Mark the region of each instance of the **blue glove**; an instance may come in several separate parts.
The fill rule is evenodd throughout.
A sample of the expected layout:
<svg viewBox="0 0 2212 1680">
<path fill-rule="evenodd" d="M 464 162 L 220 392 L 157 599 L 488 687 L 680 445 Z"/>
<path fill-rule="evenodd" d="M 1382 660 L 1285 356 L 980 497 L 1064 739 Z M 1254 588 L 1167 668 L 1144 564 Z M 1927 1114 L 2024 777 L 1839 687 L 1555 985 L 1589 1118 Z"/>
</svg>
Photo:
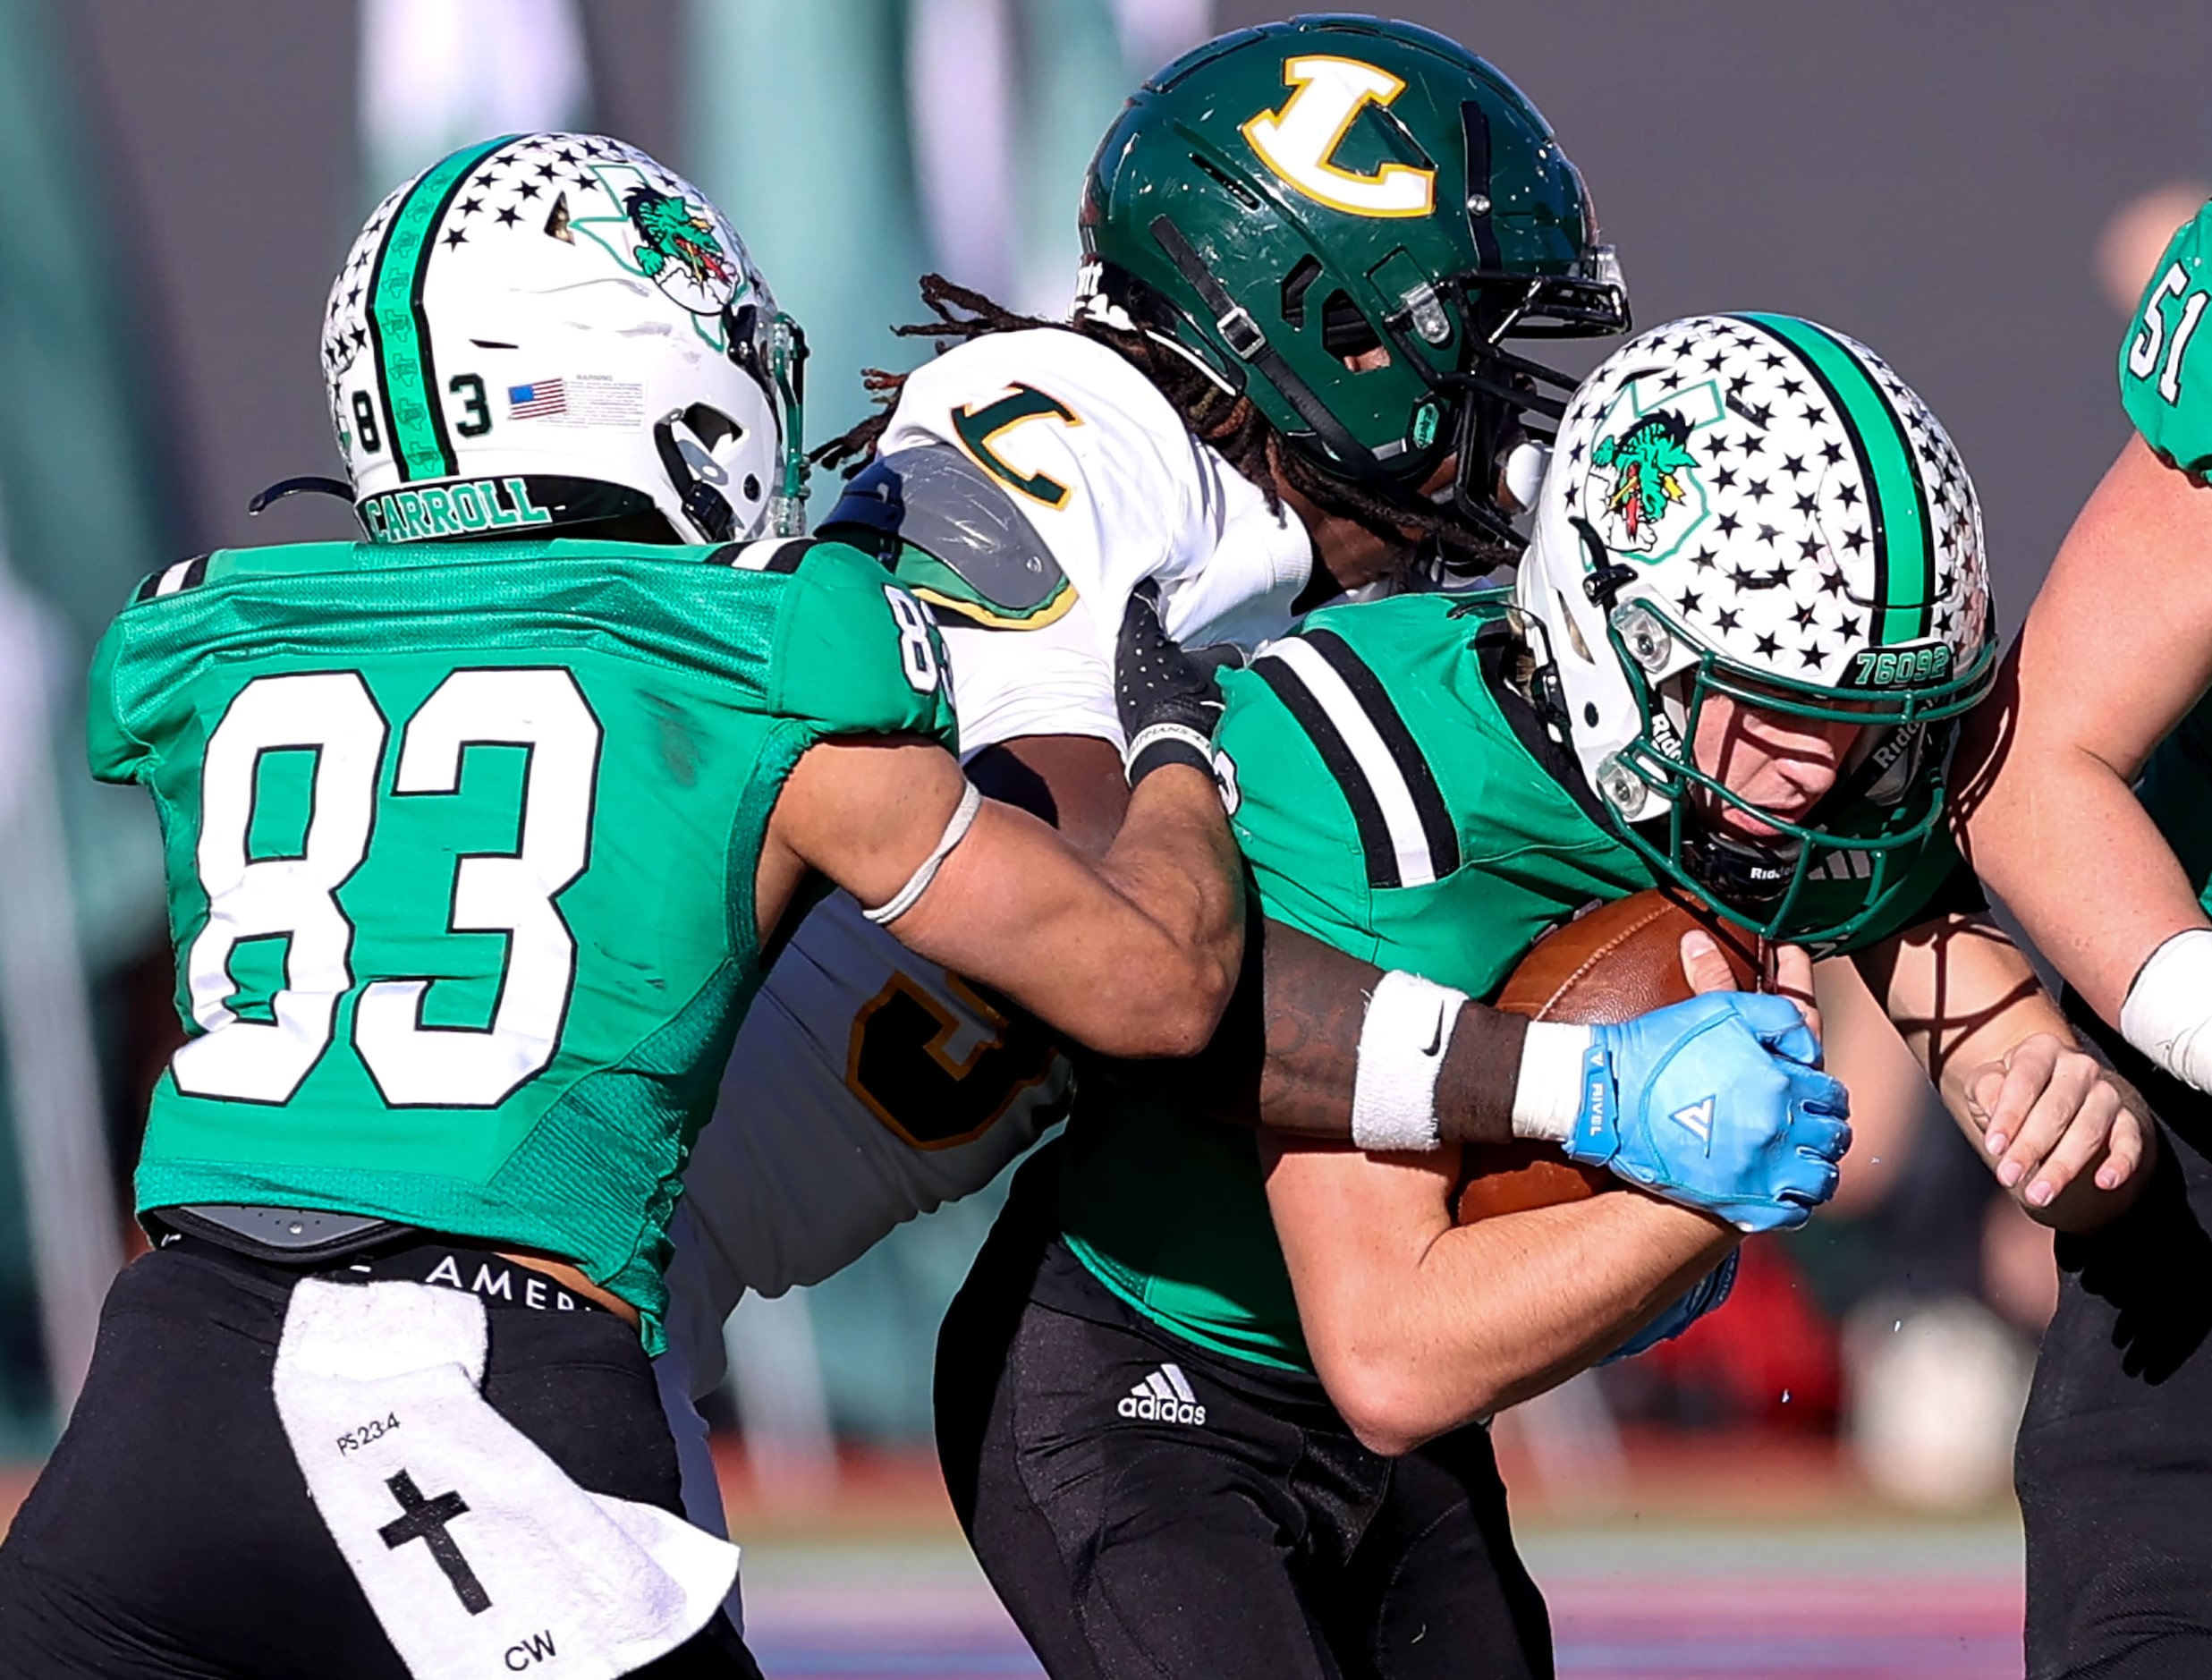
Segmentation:
<svg viewBox="0 0 2212 1680">
<path fill-rule="evenodd" d="M 1792 1001 L 1776 996 L 1718 991 L 1653 1011 L 1623 1024 L 1595 1026 L 1584 1065 L 1582 1107 L 1564 1152 L 1674 1201 L 1713 1214 L 1748 1233 L 1799 1227 L 1836 1188 L 1838 1161 L 1850 1144 L 1847 1092 L 1839 1082 L 1819 1071 L 1819 1045 Z"/>
<path fill-rule="evenodd" d="M 1635 1356 L 1663 1342 L 1678 1336 L 1696 1320 L 1723 1305 L 1731 1294 L 1737 1272 L 1740 1250 L 1732 1250 L 1723 1260 L 1651 1322 L 1600 1362 L 1603 1365 Z"/>
</svg>

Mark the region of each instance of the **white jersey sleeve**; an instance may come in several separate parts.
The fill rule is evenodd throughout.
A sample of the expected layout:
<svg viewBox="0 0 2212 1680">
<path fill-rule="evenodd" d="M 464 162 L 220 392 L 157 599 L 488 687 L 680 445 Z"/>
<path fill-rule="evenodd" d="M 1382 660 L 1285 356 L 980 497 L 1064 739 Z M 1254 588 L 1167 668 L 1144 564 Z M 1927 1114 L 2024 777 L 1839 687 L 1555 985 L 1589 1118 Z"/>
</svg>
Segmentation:
<svg viewBox="0 0 2212 1680">
<path fill-rule="evenodd" d="M 1112 349 L 1072 331 L 1055 328 L 991 335 L 962 344 L 910 375 L 879 447 L 880 455 L 935 444 L 957 448 L 999 485 L 1031 526 L 1069 585 L 1064 604 L 1021 624 L 983 623 L 940 602 L 937 612 L 951 661 L 963 753 L 1021 735 L 1080 734 L 1122 743 L 1112 685 L 1114 642 L 1131 590 L 1148 577 L 1159 582 L 1165 628 L 1188 646 L 1233 641 L 1248 648 L 1288 628 L 1291 605 L 1311 571 L 1311 545 L 1294 516 L 1269 512 L 1263 493 L 1189 432 L 1173 407 L 1138 369 Z"/>
</svg>

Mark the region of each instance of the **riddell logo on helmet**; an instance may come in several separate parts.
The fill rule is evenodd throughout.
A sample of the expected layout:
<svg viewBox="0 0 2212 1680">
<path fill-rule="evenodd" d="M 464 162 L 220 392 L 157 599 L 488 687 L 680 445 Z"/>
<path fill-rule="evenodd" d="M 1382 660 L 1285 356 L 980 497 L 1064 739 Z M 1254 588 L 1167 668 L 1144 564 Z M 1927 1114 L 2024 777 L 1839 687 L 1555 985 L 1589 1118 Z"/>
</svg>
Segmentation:
<svg viewBox="0 0 2212 1680">
<path fill-rule="evenodd" d="M 1118 1402 L 1117 1413 L 1125 1419 L 1203 1426 L 1207 1421 L 1207 1407 L 1197 1402 L 1195 1393 L 1179 1365 L 1173 1362 L 1165 1362 Z"/>
</svg>

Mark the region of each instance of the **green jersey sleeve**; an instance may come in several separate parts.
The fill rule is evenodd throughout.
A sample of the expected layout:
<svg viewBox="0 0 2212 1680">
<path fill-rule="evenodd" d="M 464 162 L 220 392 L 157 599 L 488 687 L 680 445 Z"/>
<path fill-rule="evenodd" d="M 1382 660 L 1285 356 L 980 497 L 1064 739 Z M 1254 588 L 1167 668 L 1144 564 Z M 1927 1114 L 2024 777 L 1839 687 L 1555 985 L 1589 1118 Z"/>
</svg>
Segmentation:
<svg viewBox="0 0 2212 1680">
<path fill-rule="evenodd" d="M 2119 352 L 2118 369 L 2123 404 L 2134 428 L 2161 459 L 2199 477 L 2212 469 L 2212 334 L 2199 333 L 2212 294 L 2212 202 L 2175 232 L 2156 268 Z"/>
<path fill-rule="evenodd" d="M 116 689 L 117 668 L 127 632 L 119 621 L 105 632 L 96 650 L 89 681 L 87 741 L 90 768 L 97 780 L 123 783 L 139 778 L 148 760 L 148 745 L 131 734 L 120 716 Z"/>
<path fill-rule="evenodd" d="M 828 733 L 918 734 L 957 747 L 948 666 L 941 639 L 926 609 L 873 558 L 843 544 L 816 542 L 800 557 L 792 591 L 780 619 L 775 662 L 776 689 L 770 708 L 781 715 L 810 720 Z"/>
<path fill-rule="evenodd" d="M 1310 734 L 1255 667 L 1225 674 L 1222 685 L 1228 703 L 1216 734 L 1217 763 L 1233 802 L 1231 824 L 1246 861 L 1255 895 L 1267 916 L 1365 960 L 1375 961 L 1377 943 L 1369 925 L 1369 892 L 1362 843 L 1352 811 Z"/>
<path fill-rule="evenodd" d="M 1232 820 L 1262 913 L 1369 963 L 1408 971 L 1481 998 L 1491 995 L 1534 939 L 1582 904 L 1649 886 L 1650 875 L 1617 837 L 1602 829 L 1524 744 L 1501 709 L 1476 644 L 1495 616 L 1481 601 L 1411 596 L 1321 611 L 1225 683 L 1229 702 L 1216 738 L 1225 779 L 1239 790 Z"/>
</svg>

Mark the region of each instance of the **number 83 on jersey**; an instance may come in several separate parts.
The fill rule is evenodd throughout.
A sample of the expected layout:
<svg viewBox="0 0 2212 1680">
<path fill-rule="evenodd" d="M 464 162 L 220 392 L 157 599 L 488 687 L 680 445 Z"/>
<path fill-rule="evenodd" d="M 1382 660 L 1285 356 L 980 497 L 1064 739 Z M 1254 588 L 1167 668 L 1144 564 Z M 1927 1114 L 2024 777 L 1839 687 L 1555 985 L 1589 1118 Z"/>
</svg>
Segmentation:
<svg viewBox="0 0 2212 1680">
<path fill-rule="evenodd" d="M 423 1007 L 437 981 L 433 977 L 378 979 L 362 988 L 352 1022 L 351 1047 L 389 1107 L 494 1107 L 547 1065 L 559 1042 L 574 977 L 576 943 L 555 901 L 586 869 L 603 730 L 571 672 L 562 667 L 452 671 L 403 723 L 384 810 L 377 797 L 392 730 L 360 672 L 343 670 L 259 676 L 240 691 L 210 735 L 204 753 L 196 868 L 208 912 L 186 960 L 190 1014 L 202 1033 L 175 1053 L 171 1073 L 185 1094 L 276 1105 L 289 1101 L 333 1043 L 340 999 L 352 988 L 355 929 L 338 895 L 369 857 L 379 822 L 399 806 L 458 795 L 467 748 L 501 745 L 525 751 L 513 849 L 460 853 L 449 880 L 417 880 L 409 895 L 420 911 L 449 895 L 446 932 L 504 935 L 489 1027 L 426 1026 Z M 265 768 L 274 755 L 308 765 L 303 833 L 290 848 L 263 837 Z M 235 969 L 250 941 L 284 940 L 283 982 L 249 1018 Z"/>
</svg>

